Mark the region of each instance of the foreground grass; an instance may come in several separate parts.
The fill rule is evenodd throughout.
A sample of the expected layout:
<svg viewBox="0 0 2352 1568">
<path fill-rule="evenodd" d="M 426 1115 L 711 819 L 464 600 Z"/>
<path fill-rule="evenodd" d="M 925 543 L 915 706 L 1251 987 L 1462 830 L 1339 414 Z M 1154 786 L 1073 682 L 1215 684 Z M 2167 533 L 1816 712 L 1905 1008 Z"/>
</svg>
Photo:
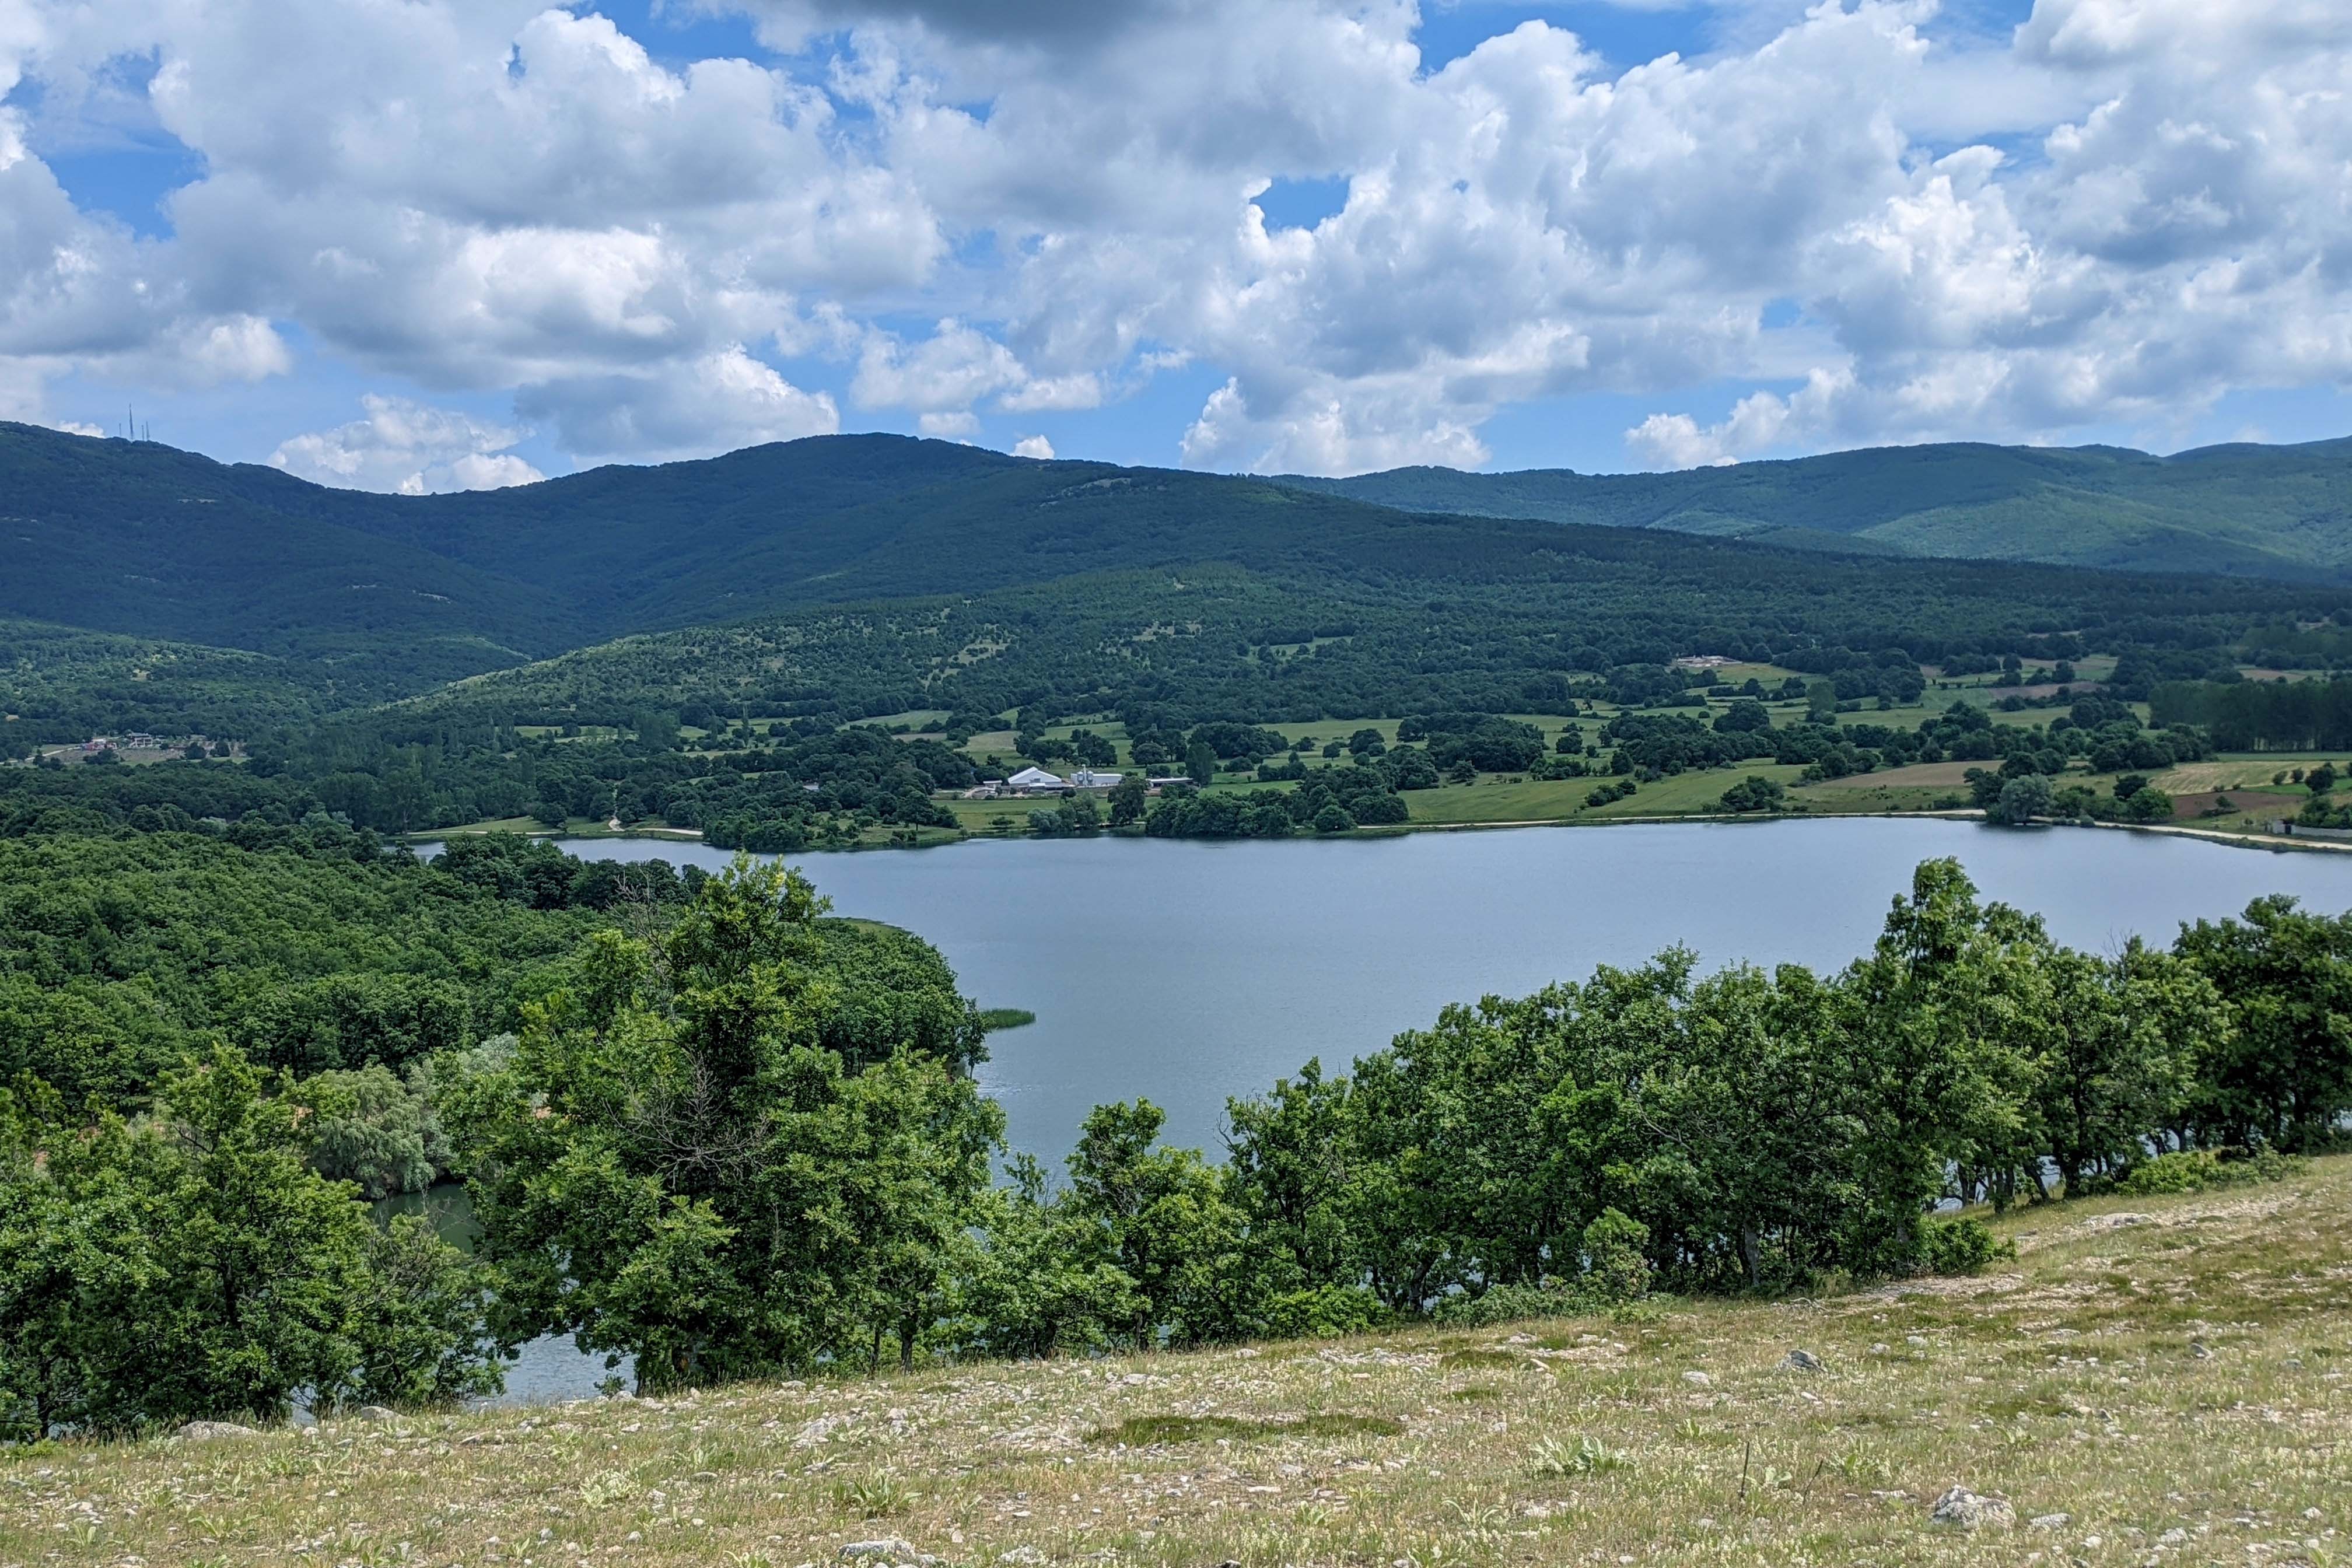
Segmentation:
<svg viewBox="0 0 2352 1568">
<path fill-rule="evenodd" d="M 697 1397 L 337 1425 L 323 1432 L 0 1453 L 0 1564 L 775 1564 L 833 1563 L 847 1542 L 894 1536 L 950 1563 L 2344 1563 L 2352 1551 L 2352 1160 L 2336 1159 L 2274 1187 L 2042 1210 L 2004 1223 L 2021 1257 L 1979 1279 L 1928 1281 L 1807 1301 L 1685 1304 L 1635 1316 L 1122 1359 L 950 1368 L 867 1381 L 726 1389 Z M 2011 1502 L 2017 1525 L 1969 1533 L 1929 1521 L 1932 1500 L 1956 1482 Z M 1817 1373 L 1780 1368 L 1795 1347 L 1823 1360 Z"/>
</svg>

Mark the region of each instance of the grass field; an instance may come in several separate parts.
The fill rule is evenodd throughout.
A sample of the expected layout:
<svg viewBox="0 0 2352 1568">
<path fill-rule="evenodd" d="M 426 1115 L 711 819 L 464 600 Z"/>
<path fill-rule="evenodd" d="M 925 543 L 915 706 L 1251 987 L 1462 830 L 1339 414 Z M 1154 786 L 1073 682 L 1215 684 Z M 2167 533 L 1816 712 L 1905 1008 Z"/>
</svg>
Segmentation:
<svg viewBox="0 0 2352 1568">
<path fill-rule="evenodd" d="M 262 1564 L 794 1568 L 841 1562 L 851 1542 L 905 1542 L 869 1562 L 1165 1565 L 1845 1564 L 2337 1565 L 2352 1545 L 2352 1160 L 2336 1158 L 2269 1187 L 2036 1208 L 1995 1223 L 2020 1250 L 1988 1274 L 1777 1302 L 1654 1303 L 1622 1316 L 1112 1359 L 940 1367 L 903 1376 L 725 1388 L 686 1398 L 337 1424 L 317 1434 L 0 1450 L 0 1564 Z M 1971 1531 L 1931 1520 L 1934 1500 L 1956 1484 L 2008 1503 L 2015 1521 Z M 1781 1366 L 1796 1348 L 1824 1363 L 1811 1373 Z"/>
</svg>

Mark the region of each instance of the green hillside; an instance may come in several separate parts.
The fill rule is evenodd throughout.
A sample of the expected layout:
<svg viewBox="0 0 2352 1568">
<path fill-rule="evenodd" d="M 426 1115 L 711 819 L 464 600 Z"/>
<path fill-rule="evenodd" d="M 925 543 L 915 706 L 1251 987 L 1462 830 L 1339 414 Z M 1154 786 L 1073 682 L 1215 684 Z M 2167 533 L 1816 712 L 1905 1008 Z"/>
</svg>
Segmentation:
<svg viewBox="0 0 2352 1568">
<path fill-rule="evenodd" d="M 320 661 L 290 659 L 182 642 L 0 619 L 0 757 L 20 755 L 27 746 L 137 730 L 169 735 L 245 736 L 262 724 L 375 700 L 371 689 L 338 680 L 334 668 Z"/>
<path fill-rule="evenodd" d="M 881 714 L 925 708 L 988 715 L 1034 704 L 1070 713 L 1148 709 L 1276 723 L 1376 713 L 1553 710 L 1571 680 L 1704 652 L 1780 661 L 1822 671 L 1885 661 L 1859 650 L 1902 649 L 1901 666 L 1972 650 L 2170 648 L 2200 669 L 2230 662 L 2222 652 L 2266 625 L 2352 613 L 2352 594 L 2257 580 L 2105 573 L 1996 563 L 1864 560 L 1669 534 L 1538 524 L 1537 536 L 1433 521 L 1355 538 L 1352 550 L 1270 546 L 1157 571 L 1098 571 L 970 595 L 884 598 L 623 638 L 453 685 L 382 716 L 397 730 L 407 714 L 420 740 L 454 723 L 629 723 L 646 708 L 734 715 Z M 887 574 L 874 564 L 854 579 L 877 584 Z"/>
<path fill-rule="evenodd" d="M 799 602 L 801 580 L 832 572 L 882 538 L 865 519 L 845 532 L 816 526 L 827 515 L 1014 465 L 1013 459 L 952 446 L 882 437 L 761 447 L 701 463 L 604 469 L 509 490 L 411 499 L 323 488 L 257 465 L 227 465 L 158 445 L 95 439 L 0 423 L 0 616 L 329 660 L 350 682 L 413 690 L 643 627 Z M 747 570 L 746 556 L 765 550 L 762 566 Z"/>
<path fill-rule="evenodd" d="M 883 436 L 822 437 L 655 468 L 614 467 L 508 490 L 405 498 L 325 489 L 258 466 L 225 464 L 155 444 L 92 439 L 17 424 L 0 427 L 0 617 L 320 661 L 347 700 L 398 695 L 631 634 L 885 599 L 997 592 L 1098 574 L 1223 563 L 1280 581 L 1383 584 L 1426 576 L 1508 576 L 1609 552 L 1558 532 L 1563 522 L 1871 554 L 1933 555 L 2335 580 L 2352 563 L 2352 442 L 2289 448 L 2227 447 L 2166 459 L 2103 448 L 2061 451 L 1957 446 L 1872 451 L 1681 474 L 1590 478 L 1559 471 L 1486 476 L 1417 468 L 1348 480 L 1267 480 L 1075 462 L 1034 463 L 951 444 Z M 1670 574 L 1722 559 L 1663 544 L 1640 561 Z"/>
<path fill-rule="evenodd" d="M 2223 446 L 2164 458 L 2113 447 L 2044 449 L 1961 444 L 1874 449 L 1673 473 L 1593 476 L 1556 469 L 1486 475 L 1418 467 L 1341 479 L 1285 477 L 1287 486 L 1404 509 L 1693 532 L 1872 552 L 2041 562 L 2134 570 L 2336 578 L 2352 571 L 2352 438 L 2290 447 Z"/>
</svg>

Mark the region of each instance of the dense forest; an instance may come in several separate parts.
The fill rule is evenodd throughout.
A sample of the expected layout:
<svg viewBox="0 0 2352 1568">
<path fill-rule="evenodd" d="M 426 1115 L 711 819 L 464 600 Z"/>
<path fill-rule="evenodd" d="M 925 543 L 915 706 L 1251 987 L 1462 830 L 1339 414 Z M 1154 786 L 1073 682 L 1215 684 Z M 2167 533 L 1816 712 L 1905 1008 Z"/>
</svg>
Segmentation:
<svg viewBox="0 0 2352 1568">
<path fill-rule="evenodd" d="M 282 1417 L 295 1400 L 432 1405 L 495 1387 L 508 1349 L 551 1331 L 633 1363 L 649 1390 L 947 1357 L 1022 1356 L 1339 1331 L 1392 1320 L 1588 1310 L 1646 1293 L 1809 1289 L 1823 1279 L 1980 1268 L 1991 1238 L 1938 1201 L 2046 1202 L 2090 1191 L 2256 1179 L 2284 1157 L 2330 1145 L 2352 1103 L 2352 1059 L 2335 1020 L 2352 1006 L 2352 925 L 2274 900 L 2109 956 L 2063 950 L 2028 913 L 1980 901 L 1955 863 L 1924 864 L 1873 950 L 1839 973 L 1701 968 L 1691 953 L 1445 1014 L 1334 1076 L 1317 1065 L 1232 1108 L 1224 1160 L 1160 1144 L 1160 1112 L 1142 1101 L 1097 1109 L 1059 1176 L 1016 1154 L 1000 1184 L 1003 1117 L 971 1083 L 982 1028 L 937 954 L 909 935 L 835 921 L 798 875 L 744 860 L 716 879 L 581 865 L 545 847 L 491 837 L 417 866 L 331 822 L 252 832 L 249 843 L 81 824 L 10 840 L 2 973 L 29 998 L 73 998 L 8 1037 L 10 1087 L 0 1100 L 0 1426 L 12 1435 L 135 1430 L 200 1416 Z M 484 1237 L 468 1257 L 414 1221 L 378 1230 L 361 1199 L 451 1173 L 469 1182 Z M 125 1051 L 115 1022 L 136 1014 L 148 1032 Z"/>
</svg>

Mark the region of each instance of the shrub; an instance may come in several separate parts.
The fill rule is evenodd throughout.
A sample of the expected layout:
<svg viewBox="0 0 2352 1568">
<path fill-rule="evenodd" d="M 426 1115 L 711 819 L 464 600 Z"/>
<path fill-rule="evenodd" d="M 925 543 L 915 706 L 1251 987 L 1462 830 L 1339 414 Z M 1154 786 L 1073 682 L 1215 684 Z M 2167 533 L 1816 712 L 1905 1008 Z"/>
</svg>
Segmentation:
<svg viewBox="0 0 2352 1568">
<path fill-rule="evenodd" d="M 1645 1253 L 1650 1237 L 1648 1227 L 1612 1206 L 1584 1227 L 1582 1237 L 1588 1271 L 1587 1292 L 1596 1301 L 1613 1306 L 1637 1301 L 1649 1292 L 1652 1270 Z"/>
<path fill-rule="evenodd" d="M 1742 813 L 1778 811 L 1785 805 L 1786 791 L 1778 782 L 1758 775 L 1751 775 L 1726 791 L 1717 803 L 1719 809 L 1727 812 Z"/>
<path fill-rule="evenodd" d="M 1270 1338 L 1327 1338 L 1364 1332 L 1388 1322 L 1390 1314 L 1370 1289 L 1358 1286 L 1329 1285 L 1276 1295 L 1265 1305 L 1264 1331 Z"/>
<path fill-rule="evenodd" d="M 1445 1325 L 1474 1328 L 1531 1318 L 1581 1316 L 1591 1310 L 1591 1303 L 1582 1293 L 1548 1285 L 1504 1285 L 1493 1287 L 1480 1294 L 1450 1296 L 1432 1313 L 1433 1320 Z"/>
<path fill-rule="evenodd" d="M 2114 1184 L 2116 1193 L 2136 1196 L 2169 1194 L 2200 1191 L 2222 1182 L 2219 1158 L 2211 1150 L 2164 1153 L 2135 1166 Z"/>
<path fill-rule="evenodd" d="M 2016 1257 L 2014 1241 L 1995 1237 L 1982 1222 L 1969 1215 L 1952 1219 L 1929 1222 L 1922 1233 L 1922 1263 L 1929 1273 L 1940 1276 L 1975 1275 L 1997 1258 Z"/>
<path fill-rule="evenodd" d="M 2303 1165 L 2303 1161 L 2267 1147 L 2250 1152 L 2202 1150 L 2165 1153 L 2138 1163 L 2114 1183 L 2114 1192 L 2133 1196 L 2166 1195 L 2202 1191 L 2210 1188 L 2283 1181 Z"/>
</svg>

